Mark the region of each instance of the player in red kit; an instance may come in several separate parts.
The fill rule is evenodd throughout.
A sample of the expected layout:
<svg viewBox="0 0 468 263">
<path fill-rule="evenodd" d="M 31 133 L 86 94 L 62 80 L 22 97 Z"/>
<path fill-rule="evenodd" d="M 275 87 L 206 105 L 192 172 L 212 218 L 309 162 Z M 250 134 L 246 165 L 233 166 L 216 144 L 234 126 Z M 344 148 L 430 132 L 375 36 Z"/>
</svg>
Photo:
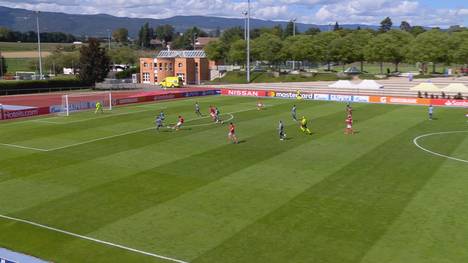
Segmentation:
<svg viewBox="0 0 468 263">
<path fill-rule="evenodd" d="M 178 116 L 178 120 L 177 124 L 171 129 L 175 129 L 177 131 L 180 129 L 184 122 L 185 121 L 183 117 L 182 116 Z"/>
<path fill-rule="evenodd" d="M 351 116 L 352 115 L 348 115 L 347 119 L 345 120 L 346 124 L 345 134 L 349 135 L 350 134 L 354 134 L 353 127 L 352 128 L 353 124 L 353 120 Z"/>
<path fill-rule="evenodd" d="M 353 114 L 352 113 L 353 110 L 351 105 L 348 101 L 346 108 L 346 114 L 347 112 L 348 116 Z"/>
<path fill-rule="evenodd" d="M 231 122 L 229 126 L 228 141 L 230 141 L 236 144 L 238 143 L 238 139 L 235 133 L 235 125 Z"/>
<path fill-rule="evenodd" d="M 213 121 L 216 121 L 217 120 L 216 115 L 216 108 L 213 106 L 208 107 L 210 108 L 209 111 L 210 111 L 210 115 Z"/>
</svg>

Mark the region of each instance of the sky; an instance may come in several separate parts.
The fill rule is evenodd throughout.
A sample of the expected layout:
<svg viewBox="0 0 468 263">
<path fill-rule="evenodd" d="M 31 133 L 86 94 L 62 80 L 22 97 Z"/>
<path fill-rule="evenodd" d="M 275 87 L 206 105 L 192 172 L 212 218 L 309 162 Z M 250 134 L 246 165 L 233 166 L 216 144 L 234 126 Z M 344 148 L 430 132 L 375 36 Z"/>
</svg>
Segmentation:
<svg viewBox="0 0 468 263">
<path fill-rule="evenodd" d="M 251 0 L 251 15 L 256 18 L 270 20 L 289 20 L 296 18 L 299 23 L 326 24 L 334 23 L 347 24 L 353 23 L 377 25 L 387 16 L 391 17 L 396 26 L 402 21 L 407 21 L 412 25 L 447 27 L 451 25 L 459 25 L 468 26 L 468 0 Z M 113 0 L 0 0 L 0 6 L 20 8 L 43 11 L 61 12 L 77 14 L 96 14 L 101 13 L 124 17 L 165 18 L 177 15 L 196 15 L 230 17 L 242 17 L 243 11 L 247 9 L 246 0 Z"/>
</svg>

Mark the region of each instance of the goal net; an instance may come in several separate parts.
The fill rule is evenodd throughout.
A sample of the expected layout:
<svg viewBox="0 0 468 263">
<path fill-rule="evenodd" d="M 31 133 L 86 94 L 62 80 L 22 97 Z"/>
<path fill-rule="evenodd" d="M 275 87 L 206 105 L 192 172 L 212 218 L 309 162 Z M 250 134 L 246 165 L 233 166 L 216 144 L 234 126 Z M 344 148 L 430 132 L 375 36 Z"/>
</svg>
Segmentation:
<svg viewBox="0 0 468 263">
<path fill-rule="evenodd" d="M 112 96 L 111 92 L 94 92 L 92 93 L 74 93 L 62 95 L 62 102 L 59 115 L 68 116 L 74 112 L 86 110 L 95 109 L 98 102 L 101 103 L 103 110 L 112 110 Z"/>
</svg>

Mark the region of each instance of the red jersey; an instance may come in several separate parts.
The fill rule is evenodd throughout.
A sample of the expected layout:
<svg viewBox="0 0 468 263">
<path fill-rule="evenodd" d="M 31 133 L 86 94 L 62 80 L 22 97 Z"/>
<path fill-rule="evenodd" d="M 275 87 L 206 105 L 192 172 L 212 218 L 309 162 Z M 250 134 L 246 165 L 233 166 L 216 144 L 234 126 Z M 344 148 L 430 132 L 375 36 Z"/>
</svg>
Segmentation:
<svg viewBox="0 0 468 263">
<path fill-rule="evenodd" d="M 231 133 L 235 133 L 235 127 L 232 123 L 229 127 L 230 134 Z"/>
<path fill-rule="evenodd" d="M 210 113 L 215 114 L 215 108 L 214 107 L 210 107 Z"/>
<path fill-rule="evenodd" d="M 183 124 L 184 123 L 184 119 L 185 118 L 181 117 L 179 118 L 179 122 Z"/>
<path fill-rule="evenodd" d="M 352 118 L 348 118 L 347 120 L 346 118 L 346 124 L 348 125 L 352 125 L 353 123 L 353 122 Z"/>
</svg>

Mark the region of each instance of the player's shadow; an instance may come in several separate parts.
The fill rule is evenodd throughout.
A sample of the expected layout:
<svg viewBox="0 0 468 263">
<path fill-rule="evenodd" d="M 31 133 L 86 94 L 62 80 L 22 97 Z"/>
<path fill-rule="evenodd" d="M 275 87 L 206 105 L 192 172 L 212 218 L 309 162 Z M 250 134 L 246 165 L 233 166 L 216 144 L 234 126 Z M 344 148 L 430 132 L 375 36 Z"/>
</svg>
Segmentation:
<svg viewBox="0 0 468 263">
<path fill-rule="evenodd" d="M 240 140 L 240 142 L 239 140 L 237 144 L 240 144 L 248 142 L 245 140 Z"/>
</svg>

